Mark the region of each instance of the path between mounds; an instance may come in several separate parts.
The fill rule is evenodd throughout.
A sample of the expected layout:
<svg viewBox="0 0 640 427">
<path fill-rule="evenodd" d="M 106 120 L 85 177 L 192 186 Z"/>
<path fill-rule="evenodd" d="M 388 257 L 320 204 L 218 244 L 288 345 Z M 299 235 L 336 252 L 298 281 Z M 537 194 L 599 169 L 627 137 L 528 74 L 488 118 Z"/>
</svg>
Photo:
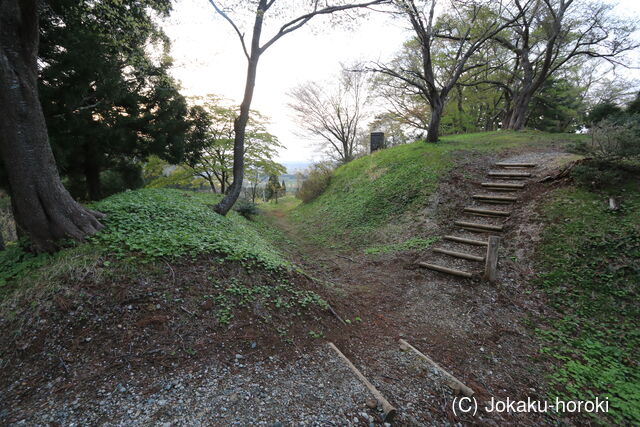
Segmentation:
<svg viewBox="0 0 640 427">
<path fill-rule="evenodd" d="M 515 210 L 503 234 L 505 243 L 499 265 L 498 285 L 469 281 L 415 268 L 415 263 L 425 253 L 415 252 L 369 256 L 359 252 L 341 253 L 311 243 L 281 209 L 273 209 L 268 218 L 294 242 L 287 251 L 310 275 L 335 285 L 324 292 L 340 316 L 351 321 L 349 326 L 338 326 L 304 348 L 283 347 L 282 353 L 261 357 L 261 343 L 236 355 L 222 348 L 219 357 L 203 366 L 190 364 L 181 372 L 151 376 L 147 388 L 137 387 L 134 381 L 120 384 L 116 389 L 96 386 L 97 398 L 79 393 L 50 393 L 45 400 L 32 402 L 15 413 L 16 425 L 216 425 L 381 425 L 381 413 L 364 405 L 370 394 L 353 374 L 328 348 L 325 341 L 330 338 L 379 391 L 398 409 L 395 425 L 451 425 L 461 421 L 488 425 L 516 423 L 526 425 L 550 424 L 553 420 L 533 415 L 506 416 L 502 415 L 454 416 L 451 405 L 454 396 L 443 380 L 417 358 L 399 350 L 398 339 L 402 337 L 474 390 L 480 403 L 491 398 L 544 398 L 545 362 L 538 359 L 538 345 L 525 321 L 530 314 L 541 316 L 547 310 L 540 295 L 526 286 L 532 274 L 531 248 L 539 238 L 542 226 L 533 209 L 548 187 L 534 183 Z M 412 231 L 417 235 L 443 235 L 494 161 L 536 161 L 554 168 L 559 154 L 541 149 L 530 153 L 516 149 L 498 154 L 461 153 L 457 158 L 460 163 L 445 180 Z M 4 408 L 0 407 L 0 424 L 4 418 Z"/>
<path fill-rule="evenodd" d="M 293 243 L 288 252 L 309 274 L 336 286 L 331 302 L 341 316 L 348 319 L 360 318 L 364 321 L 344 329 L 339 345 L 348 356 L 399 410 L 398 423 L 417 424 L 463 421 L 540 423 L 549 420 L 537 415 L 505 417 L 498 415 L 481 419 L 455 417 L 451 409 L 452 394 L 448 388 L 426 383 L 401 367 L 404 356 L 398 350 L 398 338 L 404 338 L 474 389 L 479 400 L 486 401 L 491 398 L 544 398 L 545 366 L 539 355 L 533 331 L 525 325 L 527 314 L 539 314 L 546 309 L 538 295 L 527 291 L 526 284 L 532 272 L 531 247 L 539 237 L 541 225 L 535 217 L 534 207 L 547 188 L 533 179 L 505 223 L 498 285 L 457 278 L 416 268 L 415 262 L 424 258 L 424 251 L 370 256 L 361 252 L 345 253 L 309 243 L 284 209 L 272 208 L 267 212 L 272 224 L 284 232 Z M 442 215 L 436 215 L 435 224 L 426 219 L 424 226 L 432 227 L 435 235 L 442 235 L 452 221 L 458 217 L 472 194 L 479 192 L 478 182 L 487 181 L 484 176 L 498 156 L 469 155 L 462 168 L 456 168 L 441 187 L 435 200 Z M 519 152 L 513 149 L 509 154 L 500 156 L 499 161 L 540 163 L 539 174 L 545 176 L 558 169 L 569 156 L 556 151 Z"/>
</svg>

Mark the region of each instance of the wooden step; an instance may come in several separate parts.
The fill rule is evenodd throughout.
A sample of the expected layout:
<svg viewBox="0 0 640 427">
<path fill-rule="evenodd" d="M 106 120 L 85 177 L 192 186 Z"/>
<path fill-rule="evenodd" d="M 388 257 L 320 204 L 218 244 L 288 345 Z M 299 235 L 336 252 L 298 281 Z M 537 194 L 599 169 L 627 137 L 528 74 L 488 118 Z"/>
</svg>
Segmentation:
<svg viewBox="0 0 640 427">
<path fill-rule="evenodd" d="M 502 231 L 504 226 L 498 225 L 492 225 L 479 223 L 475 223 L 463 221 L 455 221 L 455 225 L 463 228 L 475 230 L 488 231 Z"/>
<path fill-rule="evenodd" d="M 521 189 L 525 188 L 525 184 L 523 183 L 510 183 L 490 182 L 484 182 L 480 185 L 484 187 L 497 188 L 519 189 Z"/>
<path fill-rule="evenodd" d="M 448 235 L 444 235 L 443 239 L 460 243 L 468 244 L 478 246 L 487 246 L 488 242 L 487 241 L 483 241 L 471 239 L 456 236 Z"/>
<path fill-rule="evenodd" d="M 440 248 L 432 248 L 433 252 L 439 253 L 459 258 L 473 261 L 477 261 L 481 262 L 485 260 L 484 257 L 466 253 L 448 250 Z"/>
<path fill-rule="evenodd" d="M 521 179 L 528 178 L 532 176 L 531 173 L 527 172 L 488 172 L 488 176 L 490 177 L 508 179 Z"/>
<path fill-rule="evenodd" d="M 425 268 L 461 277 L 470 278 L 474 277 L 472 273 L 467 272 L 433 264 L 422 262 L 418 262 L 418 265 Z"/>
<path fill-rule="evenodd" d="M 474 199 L 483 201 L 499 203 L 508 203 L 517 202 L 517 197 L 507 196 L 489 195 L 481 194 L 476 194 L 472 196 Z"/>
<path fill-rule="evenodd" d="M 499 187 L 486 187 L 487 190 L 498 192 L 513 192 L 520 191 L 520 189 L 519 188 Z"/>
<path fill-rule="evenodd" d="M 485 216 L 495 216 L 504 217 L 509 216 L 511 212 L 509 211 L 502 211 L 496 210 L 486 209 L 471 207 L 465 207 L 464 212 Z"/>
<path fill-rule="evenodd" d="M 537 164 L 533 163 L 516 163 L 504 162 L 500 162 L 495 164 L 495 166 L 499 167 L 510 168 L 532 168 L 537 167 Z"/>
</svg>

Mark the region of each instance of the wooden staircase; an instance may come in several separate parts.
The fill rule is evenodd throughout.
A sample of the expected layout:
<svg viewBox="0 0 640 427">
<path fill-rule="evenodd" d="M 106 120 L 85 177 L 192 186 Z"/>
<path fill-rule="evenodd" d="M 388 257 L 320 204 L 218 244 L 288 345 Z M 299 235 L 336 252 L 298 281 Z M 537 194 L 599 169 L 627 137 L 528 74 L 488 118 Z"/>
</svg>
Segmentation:
<svg viewBox="0 0 640 427">
<path fill-rule="evenodd" d="M 432 253 L 451 258 L 456 268 L 445 266 L 432 262 L 418 262 L 418 266 L 431 270 L 459 277 L 468 278 L 478 277 L 482 273 L 478 271 L 466 271 L 470 268 L 457 268 L 459 262 L 485 263 L 484 270 L 484 278 L 492 281 L 496 279 L 497 259 L 497 254 L 499 235 L 504 229 L 504 224 L 512 213 L 511 209 L 502 209 L 484 206 L 485 204 L 498 205 L 515 205 L 518 201 L 518 197 L 509 195 L 499 194 L 482 193 L 471 195 L 475 205 L 467 206 L 463 209 L 463 214 L 470 216 L 478 217 L 478 220 L 469 220 L 463 219 L 454 221 L 454 229 L 469 233 L 478 234 L 483 237 L 470 237 L 466 235 L 459 235 L 460 231 L 443 237 L 443 241 L 455 246 L 454 250 L 448 247 L 437 247 L 432 249 Z M 500 170 L 487 172 L 487 176 L 497 181 L 479 183 L 483 190 L 494 192 L 518 192 L 524 190 L 526 186 L 526 182 L 504 182 L 516 180 L 527 180 L 534 177 L 533 171 L 538 165 L 534 163 L 500 162 L 493 165 Z M 492 222 L 501 221 L 499 225 Z"/>
</svg>

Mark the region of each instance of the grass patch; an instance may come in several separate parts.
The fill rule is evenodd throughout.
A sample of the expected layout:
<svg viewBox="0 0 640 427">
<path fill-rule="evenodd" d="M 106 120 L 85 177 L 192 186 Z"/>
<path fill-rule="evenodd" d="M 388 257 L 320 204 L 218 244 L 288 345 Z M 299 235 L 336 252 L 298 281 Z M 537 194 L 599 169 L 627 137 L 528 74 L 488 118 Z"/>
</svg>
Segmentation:
<svg viewBox="0 0 640 427">
<path fill-rule="evenodd" d="M 557 191 L 554 200 L 544 208 L 548 222 L 541 249 L 539 284 L 547 294 L 551 305 L 560 312 L 560 317 L 552 320 L 544 320 L 538 332 L 545 341 L 543 352 L 556 359 L 558 363 L 550 378 L 553 397 L 558 396 L 564 399 L 583 400 L 608 397 L 610 402 L 609 417 L 619 424 L 640 425 L 640 364 L 638 358 L 640 343 L 640 307 L 638 300 L 640 276 L 640 187 L 637 183 L 625 188 L 621 211 L 610 211 L 607 206 L 607 197 L 581 188 L 569 188 Z"/>
<path fill-rule="evenodd" d="M 216 295 L 207 295 L 204 299 L 210 299 L 217 308 L 216 315 L 219 324 L 227 325 L 234 317 L 237 309 L 248 309 L 254 307 L 259 300 L 266 308 L 270 308 L 274 311 L 281 310 L 300 317 L 304 310 L 311 306 L 316 306 L 324 310 L 328 309 L 328 303 L 315 292 L 298 288 L 288 279 L 280 278 L 276 284 L 244 283 L 236 277 L 223 281 L 213 281 L 213 287 L 216 292 Z"/>
<path fill-rule="evenodd" d="M 24 251 L 20 245 L 14 243 L 0 253 L 0 300 L 4 300 L 18 289 L 26 290 L 32 287 L 53 289 L 69 278 L 76 278 L 76 269 L 87 270 L 116 267 L 110 263 L 133 265 L 142 262 L 160 262 L 185 257 L 194 258 L 202 254 L 216 254 L 224 260 L 234 260 L 249 265 L 257 264 L 269 270 L 289 268 L 290 264 L 262 235 L 262 229 L 233 211 L 226 218 L 217 214 L 210 208 L 220 199 L 219 195 L 189 192 L 169 189 L 143 189 L 116 194 L 91 206 L 107 214 L 103 229 L 86 243 L 75 244 L 52 255 L 46 254 L 37 255 Z"/>
<path fill-rule="evenodd" d="M 316 199 L 309 203 L 302 204 L 292 212 L 293 219 L 301 225 L 300 229 L 307 230 L 308 238 L 326 246 L 342 242 L 351 247 L 370 246 L 372 233 L 407 212 L 414 212 L 427 205 L 429 197 L 437 188 L 439 180 L 455 166 L 455 152 L 462 150 L 493 151 L 515 146 L 571 142 L 582 136 L 531 132 L 494 132 L 447 136 L 438 145 L 419 142 L 389 148 L 358 159 L 336 169 L 327 190 Z"/>
<path fill-rule="evenodd" d="M 403 242 L 370 247 L 365 249 L 364 253 L 368 255 L 384 254 L 414 250 L 426 249 L 439 240 L 439 236 L 426 239 L 420 238 L 412 238 Z"/>
<path fill-rule="evenodd" d="M 297 198 L 293 195 L 288 195 L 278 199 L 278 201 L 276 204 L 275 200 L 265 201 L 260 200 L 256 202 L 259 209 L 263 211 L 273 211 L 277 210 L 285 212 L 288 212 L 292 210 L 302 203 L 300 199 Z"/>
<path fill-rule="evenodd" d="M 13 280 L 21 277 L 33 270 L 38 268 L 47 262 L 52 257 L 48 254 L 40 254 L 38 255 L 24 251 L 20 245 L 16 244 L 10 244 L 5 250 L 0 252 L 0 291 Z"/>
<path fill-rule="evenodd" d="M 284 258 L 263 239 L 249 221 L 236 213 L 231 211 L 226 218 L 214 212 L 212 208 L 220 199 L 219 195 L 204 193 L 197 193 L 166 189 L 143 189 L 118 194 L 95 204 L 94 208 L 107 214 L 105 221 L 105 227 L 93 240 L 111 254 L 121 258 L 135 253 L 147 259 L 155 259 L 165 257 L 172 258 L 186 256 L 194 257 L 204 253 L 218 253 L 226 259 L 253 262 L 257 262 L 270 269 L 288 266 Z"/>
</svg>

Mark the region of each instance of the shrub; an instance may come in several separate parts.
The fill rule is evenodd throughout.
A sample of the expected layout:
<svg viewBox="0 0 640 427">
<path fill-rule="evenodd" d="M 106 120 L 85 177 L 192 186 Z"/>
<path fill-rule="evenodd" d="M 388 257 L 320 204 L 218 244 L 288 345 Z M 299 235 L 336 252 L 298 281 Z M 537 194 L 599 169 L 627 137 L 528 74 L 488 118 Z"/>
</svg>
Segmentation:
<svg viewBox="0 0 640 427">
<path fill-rule="evenodd" d="M 595 157 L 602 159 L 627 159 L 636 157 L 640 157 L 640 114 L 623 114 L 614 117 L 605 119 L 594 125 L 591 131 L 591 141 L 586 148 L 587 152 Z"/>
<path fill-rule="evenodd" d="M 256 204 L 251 201 L 247 199 L 239 199 L 234 206 L 234 210 L 244 217 L 248 219 L 258 214 L 259 210 Z"/>
<path fill-rule="evenodd" d="M 319 197 L 328 187 L 333 174 L 333 167 L 328 163 L 318 163 L 311 166 L 307 177 L 303 182 L 295 195 L 305 203 L 307 203 Z"/>
<path fill-rule="evenodd" d="M 572 175 L 578 185 L 587 188 L 602 188 L 609 185 L 614 186 L 620 185 L 622 181 L 622 176 L 621 172 L 606 162 L 594 161 L 575 166 L 572 171 Z"/>
<path fill-rule="evenodd" d="M 638 167 L 620 162 L 600 159 L 595 159 L 576 165 L 572 171 L 572 175 L 577 184 L 588 189 L 621 188 L 635 176 L 639 175 Z"/>
</svg>

